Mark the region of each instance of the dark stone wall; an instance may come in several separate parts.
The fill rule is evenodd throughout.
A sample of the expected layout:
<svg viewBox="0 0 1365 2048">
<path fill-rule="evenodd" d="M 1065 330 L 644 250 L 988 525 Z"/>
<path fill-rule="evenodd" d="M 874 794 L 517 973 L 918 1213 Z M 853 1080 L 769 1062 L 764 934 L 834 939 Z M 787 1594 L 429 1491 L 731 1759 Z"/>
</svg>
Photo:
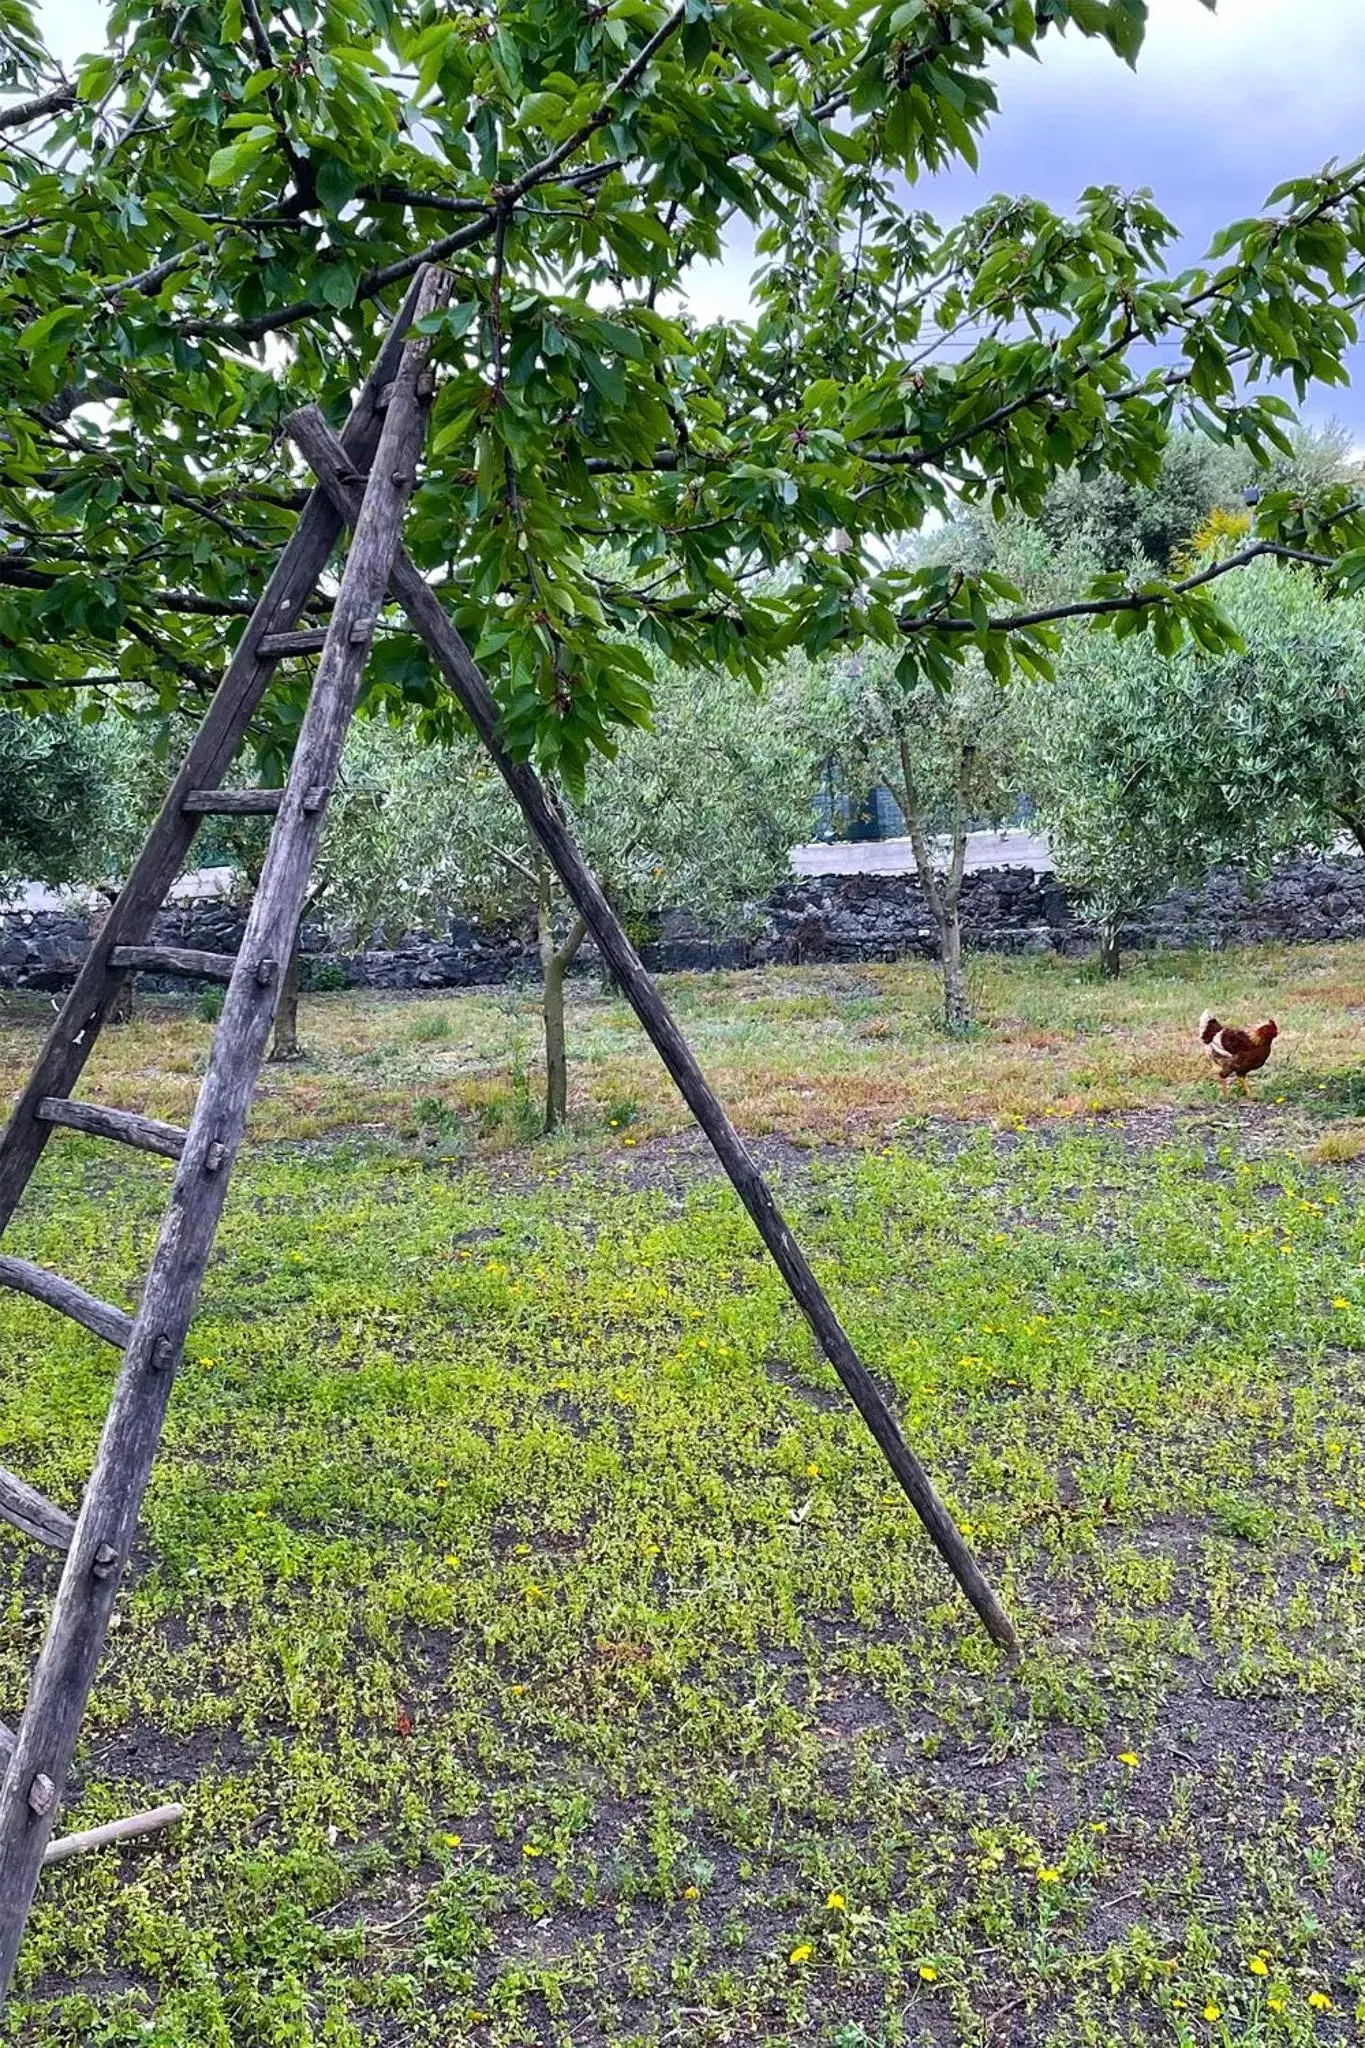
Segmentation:
<svg viewBox="0 0 1365 2048">
<path fill-rule="evenodd" d="M 685 912 L 665 912 L 657 941 L 643 948 L 647 964 L 660 971 L 801 962 L 878 960 L 934 956 L 937 938 L 922 892 L 910 875 L 850 875 L 802 878 L 779 887 L 744 937 L 711 941 Z M 1218 870 L 1199 888 L 1179 889 L 1123 930 L 1127 949 L 1317 941 L 1365 937 L 1365 859 L 1302 857 L 1282 863 L 1259 887 L 1232 870 Z M 417 989 L 495 984 L 539 975 L 533 935 L 507 926 L 484 928 L 457 918 L 440 934 L 414 933 L 389 946 L 333 941 L 316 926 L 304 930 L 305 980 L 376 988 Z M 1000 952 L 1084 952 L 1093 945 L 1093 929 L 1053 875 L 1000 867 L 978 871 L 964 879 L 961 909 L 968 946 Z M 0 913 L 0 987 L 61 990 L 68 984 L 88 942 L 88 918 L 64 912 Z M 228 904 L 214 902 L 173 907 L 158 919 L 155 937 L 160 944 L 235 953 L 244 931 L 244 913 Z M 592 963 L 592 948 L 584 947 L 583 965 Z"/>
</svg>

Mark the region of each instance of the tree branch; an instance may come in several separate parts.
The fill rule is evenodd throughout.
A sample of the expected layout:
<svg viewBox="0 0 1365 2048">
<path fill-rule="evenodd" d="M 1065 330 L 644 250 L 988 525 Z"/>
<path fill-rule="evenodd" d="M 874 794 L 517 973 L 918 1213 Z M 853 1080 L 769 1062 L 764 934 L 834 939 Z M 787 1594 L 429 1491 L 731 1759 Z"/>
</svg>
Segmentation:
<svg viewBox="0 0 1365 2048">
<path fill-rule="evenodd" d="M 677 7 L 608 88 L 593 115 L 572 135 L 532 166 L 508 188 L 508 196 L 514 204 L 536 186 L 550 180 L 558 168 L 581 149 L 611 119 L 615 101 L 637 83 L 658 51 L 682 28 L 687 17 L 687 7 L 685 3 Z"/>
<path fill-rule="evenodd" d="M 77 96 L 74 86 L 62 85 L 34 98 L 0 108 L 0 131 L 5 131 L 44 119 L 55 113 L 64 111 L 75 105 Z"/>
<path fill-rule="evenodd" d="M 1021 631 L 1076 617 L 1101 616 L 1148 610 L 1203 587 L 1265 556 L 1309 566 L 1331 569 L 1337 558 L 1285 546 L 1271 541 L 1259 541 L 1179 582 L 1150 593 L 1133 591 L 1122 596 L 1088 598 L 1046 608 L 988 619 L 983 627 L 966 617 L 944 617 L 939 610 L 902 617 L 899 630 L 908 635 L 926 631 L 977 633 Z"/>
<path fill-rule="evenodd" d="M 0 558 L 0 586 L 39 590 L 50 589 L 70 576 L 93 575 L 117 581 L 119 572 L 113 565 L 78 560 L 62 566 L 39 565 L 24 557 Z M 179 614 L 226 618 L 251 616 L 257 600 L 249 596 L 238 598 L 211 598 L 197 592 L 168 590 L 152 593 L 138 593 L 136 601 L 145 607 Z M 330 611 L 331 600 L 320 594 L 309 600 L 307 610 Z"/>
<path fill-rule="evenodd" d="M 560 972 L 566 972 L 573 962 L 587 934 L 588 929 L 586 920 L 580 913 L 575 918 L 561 946 L 553 954 L 553 964 Z"/>
<path fill-rule="evenodd" d="M 945 899 L 950 915 L 955 913 L 960 898 L 967 844 L 971 778 L 976 754 L 975 743 L 967 741 L 960 751 L 955 786 L 955 804 L 950 863 L 945 886 Z"/>
<path fill-rule="evenodd" d="M 949 912 L 938 886 L 924 828 L 924 821 L 910 757 L 908 736 L 903 718 L 898 715 L 893 721 L 902 774 L 901 808 L 906 821 L 919 881 L 932 914 L 941 934 L 947 924 Z"/>
</svg>

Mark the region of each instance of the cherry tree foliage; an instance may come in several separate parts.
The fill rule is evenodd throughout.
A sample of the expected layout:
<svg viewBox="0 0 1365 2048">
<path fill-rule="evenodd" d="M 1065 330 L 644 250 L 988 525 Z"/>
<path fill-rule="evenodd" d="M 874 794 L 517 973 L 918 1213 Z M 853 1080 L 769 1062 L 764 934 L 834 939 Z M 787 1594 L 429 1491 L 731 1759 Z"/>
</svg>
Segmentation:
<svg viewBox="0 0 1365 2048">
<path fill-rule="evenodd" d="M 509 741 L 571 787 L 649 711 L 651 657 L 714 665 L 755 681 L 787 650 L 890 649 L 901 687 L 943 686 L 969 657 L 994 677 L 1048 670 L 1059 613 L 1217 650 L 1228 643 L 1217 580 L 1265 551 L 1321 561 L 1349 585 L 1365 563 L 1365 519 L 1341 490 L 1267 492 L 1243 555 L 1186 578 L 1106 572 L 1056 605 L 1029 608 L 997 569 L 905 562 L 904 538 L 961 504 L 1033 513 L 1065 472 L 1150 482 L 1182 421 L 1266 455 L 1286 444 L 1289 407 L 1267 384 L 1339 383 L 1360 293 L 1365 163 L 1305 170 L 1185 271 L 1163 266 L 1176 230 L 1147 194 L 1089 188 L 1069 216 L 1009 194 L 945 228 L 918 204 L 916 178 L 974 153 L 1015 66 L 1072 35 L 1102 38 L 1127 62 L 1140 57 L 1146 0 L 795 0 L 780 11 L 748 0 L 455 0 L 116 0 L 103 44 L 66 75 L 47 54 L 23 0 L 2 0 L 0 56 L 0 688 L 21 704 L 198 702 L 249 608 L 307 487 L 280 433 L 290 409 L 314 399 L 337 419 L 414 269 L 434 259 L 455 273 L 451 307 L 436 321 L 441 383 L 408 543 L 499 691 Z M 371 708 L 410 714 L 423 737 L 450 737 L 458 720 L 415 641 L 395 630 L 371 664 Z M 700 321 L 686 311 L 689 270 L 721 252 L 731 223 L 751 233 L 758 256 L 751 321 Z M 258 735 L 268 761 L 286 748 L 308 677 L 283 667 Z"/>
</svg>

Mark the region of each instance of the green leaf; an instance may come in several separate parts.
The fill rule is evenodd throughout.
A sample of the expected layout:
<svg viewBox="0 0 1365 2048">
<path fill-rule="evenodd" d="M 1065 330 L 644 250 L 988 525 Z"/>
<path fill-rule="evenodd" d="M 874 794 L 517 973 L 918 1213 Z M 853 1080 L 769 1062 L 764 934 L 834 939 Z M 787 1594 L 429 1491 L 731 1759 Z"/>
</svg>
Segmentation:
<svg viewBox="0 0 1365 2048">
<path fill-rule="evenodd" d="M 354 198 L 358 181 L 346 164 L 336 156 L 325 156 L 318 161 L 316 172 L 316 182 L 319 199 L 329 213 L 336 215 Z"/>
<path fill-rule="evenodd" d="M 210 159 L 206 175 L 207 183 L 218 190 L 241 181 L 276 138 L 269 128 L 253 130 L 239 140 L 216 151 Z"/>
<path fill-rule="evenodd" d="M 338 309 L 345 309 L 353 304 L 358 277 L 356 271 L 348 265 L 333 263 L 314 275 L 310 289 L 325 303 Z"/>
<path fill-rule="evenodd" d="M 117 74 L 117 61 L 111 54 L 90 58 L 81 65 L 77 80 L 77 97 L 84 102 L 94 102 L 102 99 L 112 85 Z"/>
</svg>

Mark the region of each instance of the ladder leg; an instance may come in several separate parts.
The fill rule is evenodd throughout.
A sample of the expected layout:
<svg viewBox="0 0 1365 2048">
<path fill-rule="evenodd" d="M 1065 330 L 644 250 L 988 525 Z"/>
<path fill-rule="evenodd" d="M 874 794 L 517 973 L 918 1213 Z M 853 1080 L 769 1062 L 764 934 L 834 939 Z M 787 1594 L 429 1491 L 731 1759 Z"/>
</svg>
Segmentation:
<svg viewBox="0 0 1365 2048">
<path fill-rule="evenodd" d="M 930 1537 L 994 1641 L 1011 1652 L 1018 1647 L 1014 1626 L 921 1462 L 905 1440 L 875 1380 L 864 1365 L 792 1233 L 754 1159 L 730 1121 L 636 951 L 584 859 L 561 814 L 530 764 L 512 761 L 502 741 L 500 712 L 483 676 L 435 594 L 400 547 L 394 566 L 393 592 L 440 667 L 617 978 L 665 1066 L 711 1144 L 795 1300 Z M 316 407 L 306 407 L 288 423 L 289 431 L 350 520 L 358 509 L 335 439 Z"/>
<path fill-rule="evenodd" d="M 202 815 L 183 808 L 190 790 L 215 787 L 232 761 L 273 673 L 274 663 L 257 652 L 262 637 L 292 627 L 314 589 L 344 525 L 326 493 L 314 490 L 230 661 L 207 714 L 123 890 L 90 948 L 0 1142 L 0 1233 L 5 1229 L 53 1129 L 36 1114 L 43 1098 L 69 1095 L 86 1063 L 110 1003 L 126 976 L 110 962 L 115 948 L 141 942 L 184 863 Z M 343 436 L 349 463 L 367 470 L 378 441 L 383 418 L 380 394 L 393 378 L 416 303 L 415 281 L 356 402 Z"/>
<path fill-rule="evenodd" d="M 424 432 L 428 338 L 417 334 L 404 347 L 286 791 L 232 981 L 81 1510 L 13 1754 L 0 1789 L 0 1996 L 9 1985 L 56 1809 L 62 1794 L 123 1568 L 128 1558 L 183 1343 L 193 1314 L 275 1009 L 290 936 L 297 923 L 322 823 L 322 806 L 309 804 L 310 792 L 332 787 L 376 621 L 385 595 Z M 420 273 L 413 319 L 435 310 L 449 293 L 449 275 L 428 269 Z"/>
</svg>

